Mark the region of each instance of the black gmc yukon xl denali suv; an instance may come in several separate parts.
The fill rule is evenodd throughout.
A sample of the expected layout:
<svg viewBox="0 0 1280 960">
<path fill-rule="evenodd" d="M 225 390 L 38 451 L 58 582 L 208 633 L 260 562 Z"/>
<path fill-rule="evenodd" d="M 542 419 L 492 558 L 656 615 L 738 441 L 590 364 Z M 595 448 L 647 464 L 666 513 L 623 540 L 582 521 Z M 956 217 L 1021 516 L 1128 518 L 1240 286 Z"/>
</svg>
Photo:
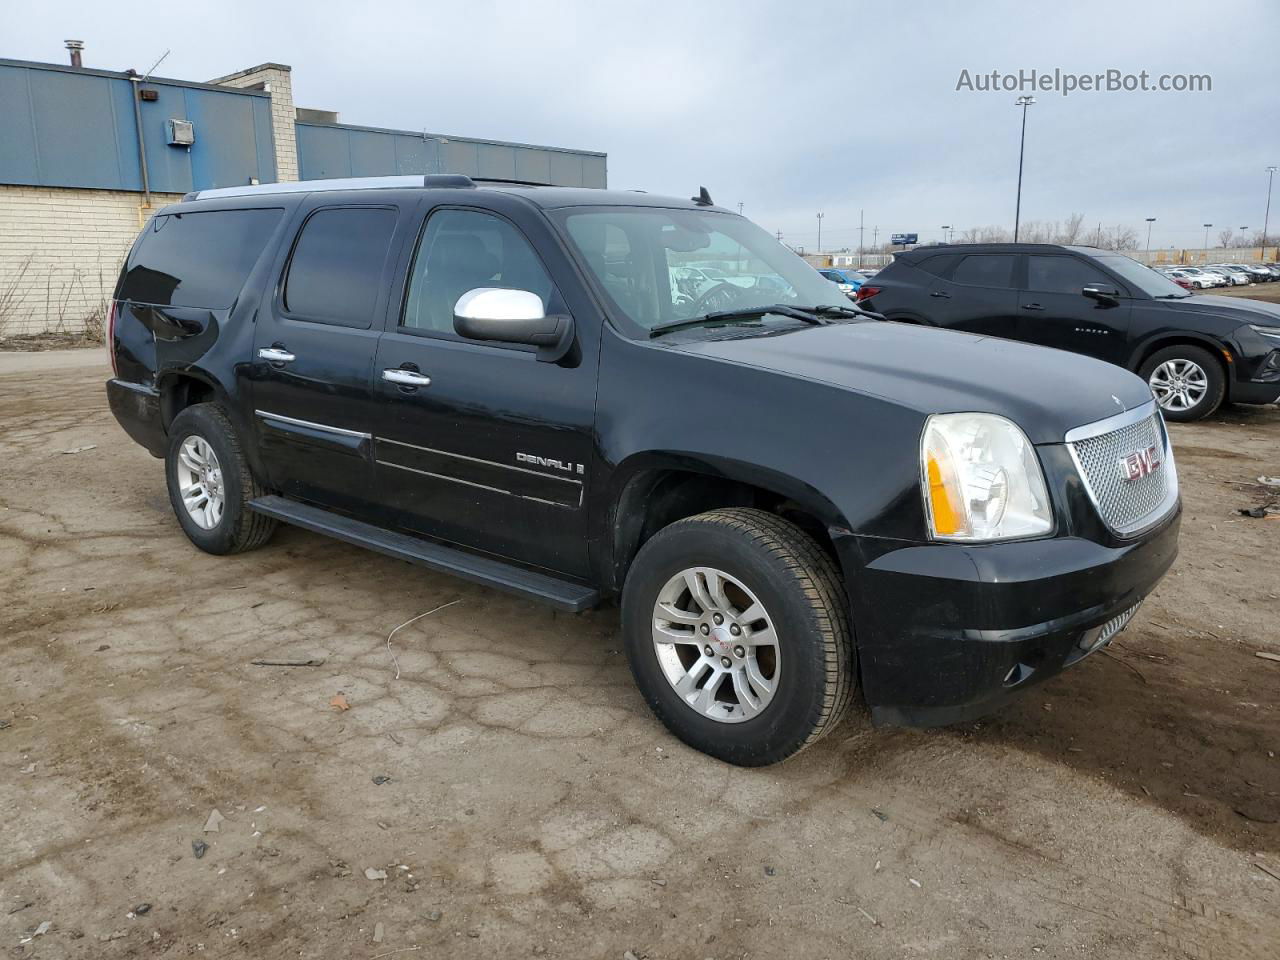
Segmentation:
<svg viewBox="0 0 1280 960">
<path fill-rule="evenodd" d="M 782 760 L 832 729 L 859 690 L 876 723 L 938 725 L 974 717 L 1106 644 L 1126 623 L 1175 558 L 1180 505 L 1169 437 L 1146 383 L 1100 360 L 1013 342 L 868 318 L 827 281 L 752 223 L 699 198 L 683 201 L 632 193 L 476 183 L 461 176 L 318 182 L 202 191 L 158 212 L 133 246 L 112 304 L 110 406 L 127 433 L 165 463 L 169 496 L 182 529 L 200 549 L 223 555 L 264 545 L 279 520 L 575 612 L 617 598 L 633 676 L 657 716 L 686 743 L 730 762 L 752 766 Z"/>
</svg>

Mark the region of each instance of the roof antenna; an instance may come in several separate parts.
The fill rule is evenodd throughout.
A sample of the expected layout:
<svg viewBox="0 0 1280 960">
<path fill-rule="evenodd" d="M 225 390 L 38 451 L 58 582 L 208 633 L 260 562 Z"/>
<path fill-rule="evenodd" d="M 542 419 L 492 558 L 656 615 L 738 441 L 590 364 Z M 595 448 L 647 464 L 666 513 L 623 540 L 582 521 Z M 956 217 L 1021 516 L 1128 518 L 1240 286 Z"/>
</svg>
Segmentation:
<svg viewBox="0 0 1280 960">
<path fill-rule="evenodd" d="M 689 198 L 699 206 L 708 206 L 713 205 L 712 199 L 706 187 L 701 185 L 698 196 Z"/>
<path fill-rule="evenodd" d="M 146 71 L 142 78 L 143 83 L 147 82 L 154 71 L 170 54 L 172 50 L 166 50 L 164 54 Z"/>
</svg>

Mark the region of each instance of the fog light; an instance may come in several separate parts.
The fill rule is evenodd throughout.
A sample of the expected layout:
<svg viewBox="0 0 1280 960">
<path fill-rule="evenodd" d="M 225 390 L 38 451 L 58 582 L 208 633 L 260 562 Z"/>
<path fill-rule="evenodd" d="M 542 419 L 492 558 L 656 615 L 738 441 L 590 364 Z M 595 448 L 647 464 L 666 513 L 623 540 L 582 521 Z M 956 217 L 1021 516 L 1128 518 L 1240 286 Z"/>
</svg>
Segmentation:
<svg viewBox="0 0 1280 960">
<path fill-rule="evenodd" d="M 1262 382 L 1274 382 L 1280 379 L 1280 350 L 1273 350 L 1268 355 L 1266 359 L 1259 369 L 1255 379 Z"/>
</svg>

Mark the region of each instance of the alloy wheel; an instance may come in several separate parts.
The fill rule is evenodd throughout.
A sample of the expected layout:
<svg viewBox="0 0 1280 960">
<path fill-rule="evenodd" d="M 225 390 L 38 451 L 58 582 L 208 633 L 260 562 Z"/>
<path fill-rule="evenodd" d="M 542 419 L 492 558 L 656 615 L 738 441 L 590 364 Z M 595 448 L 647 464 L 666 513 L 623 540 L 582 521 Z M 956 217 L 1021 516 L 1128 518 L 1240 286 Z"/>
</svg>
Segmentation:
<svg viewBox="0 0 1280 960">
<path fill-rule="evenodd" d="M 1149 384 L 1158 403 L 1164 409 L 1175 412 L 1184 412 L 1199 404 L 1208 390 L 1209 382 L 1205 371 L 1192 360 L 1174 358 L 1160 364 L 1150 375 Z"/>
<path fill-rule="evenodd" d="M 659 592 L 653 608 L 652 637 L 659 666 L 671 686 L 690 709 L 707 718 L 724 723 L 736 723 L 755 718 L 768 708 L 778 687 L 781 664 L 777 634 L 771 616 L 751 590 L 731 575 L 711 567 L 692 567 L 675 574 Z"/>
<path fill-rule="evenodd" d="M 213 529 L 221 521 L 225 508 L 225 491 L 221 467 L 217 457 L 211 446 L 203 437 L 192 435 L 184 440 L 179 450 L 176 471 L 178 485 L 184 507 L 194 522 L 203 529 Z"/>
</svg>

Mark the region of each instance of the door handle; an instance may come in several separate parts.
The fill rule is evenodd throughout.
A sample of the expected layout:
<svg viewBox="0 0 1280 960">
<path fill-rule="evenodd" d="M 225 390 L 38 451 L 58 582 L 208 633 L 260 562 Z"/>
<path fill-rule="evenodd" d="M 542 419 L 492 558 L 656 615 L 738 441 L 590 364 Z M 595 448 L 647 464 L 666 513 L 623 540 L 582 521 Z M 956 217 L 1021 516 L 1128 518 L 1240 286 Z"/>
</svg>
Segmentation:
<svg viewBox="0 0 1280 960">
<path fill-rule="evenodd" d="M 431 381 L 430 377 L 415 371 L 398 368 L 387 368 L 382 371 L 382 380 L 403 386 L 414 387 L 425 387 L 430 385 Z"/>
<path fill-rule="evenodd" d="M 930 296 L 934 298 L 950 299 L 951 295 L 949 293 L 938 291 L 930 292 Z"/>
<path fill-rule="evenodd" d="M 296 360 L 296 356 L 288 350 L 272 346 L 272 347 L 258 349 L 258 357 L 273 363 L 289 363 Z"/>
<path fill-rule="evenodd" d="M 1031 303 L 1029 304 L 1023 304 L 1021 308 L 1024 310 L 1035 311 L 1042 311 L 1047 309 L 1038 303 Z"/>
</svg>

